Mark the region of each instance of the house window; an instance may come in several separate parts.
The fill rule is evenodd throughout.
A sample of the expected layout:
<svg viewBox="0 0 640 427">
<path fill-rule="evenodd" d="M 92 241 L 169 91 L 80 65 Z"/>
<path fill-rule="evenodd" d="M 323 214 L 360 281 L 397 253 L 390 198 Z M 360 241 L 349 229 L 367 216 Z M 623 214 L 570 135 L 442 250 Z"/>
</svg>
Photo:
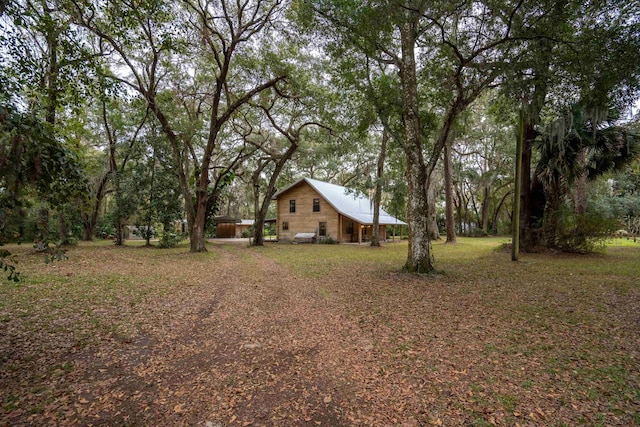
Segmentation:
<svg viewBox="0 0 640 427">
<path fill-rule="evenodd" d="M 354 230 L 354 223 L 352 222 L 348 222 L 346 226 L 346 234 L 353 234 Z"/>
<path fill-rule="evenodd" d="M 325 237 L 327 234 L 327 223 L 325 222 L 320 222 L 319 225 L 319 233 L 318 233 L 320 237 Z"/>
<path fill-rule="evenodd" d="M 289 230 L 289 225 L 287 221 L 283 221 L 282 224 L 282 230 L 285 231 Z"/>
<path fill-rule="evenodd" d="M 289 212 L 291 213 L 295 213 L 296 211 L 296 201 L 294 200 L 290 200 L 289 203 Z"/>
<path fill-rule="evenodd" d="M 320 200 L 319 198 L 315 198 L 314 200 L 313 198 L 313 212 L 320 212 Z"/>
</svg>

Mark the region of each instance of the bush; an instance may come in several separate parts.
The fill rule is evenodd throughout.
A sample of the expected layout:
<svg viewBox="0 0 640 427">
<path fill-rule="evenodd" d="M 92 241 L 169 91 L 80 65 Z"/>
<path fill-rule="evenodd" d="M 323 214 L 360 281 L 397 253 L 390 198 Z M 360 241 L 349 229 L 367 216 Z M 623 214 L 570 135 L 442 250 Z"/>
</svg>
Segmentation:
<svg viewBox="0 0 640 427">
<path fill-rule="evenodd" d="M 142 238 L 143 239 L 151 239 L 155 237 L 156 233 L 154 227 L 152 226 L 147 227 L 146 225 L 137 225 L 135 229 L 133 230 L 133 234 Z"/>
<path fill-rule="evenodd" d="M 183 240 L 183 236 L 175 233 L 164 233 L 161 238 L 159 244 L 159 248 L 172 248 L 176 246 Z"/>
<path fill-rule="evenodd" d="M 556 238 L 556 248 L 564 252 L 585 253 L 590 253 L 600 251 L 605 248 L 606 241 L 611 235 L 616 230 L 620 227 L 619 221 L 596 212 L 589 212 L 583 215 L 577 215 L 570 209 L 565 208 L 558 212 L 559 220 Z"/>
<path fill-rule="evenodd" d="M 99 222 L 96 226 L 94 232 L 95 236 L 105 239 L 113 239 L 116 234 L 116 230 L 114 226 L 108 222 Z"/>
<path fill-rule="evenodd" d="M 321 237 L 318 241 L 319 244 L 338 244 L 339 242 L 335 239 L 330 236 L 324 236 L 326 237 Z"/>
</svg>

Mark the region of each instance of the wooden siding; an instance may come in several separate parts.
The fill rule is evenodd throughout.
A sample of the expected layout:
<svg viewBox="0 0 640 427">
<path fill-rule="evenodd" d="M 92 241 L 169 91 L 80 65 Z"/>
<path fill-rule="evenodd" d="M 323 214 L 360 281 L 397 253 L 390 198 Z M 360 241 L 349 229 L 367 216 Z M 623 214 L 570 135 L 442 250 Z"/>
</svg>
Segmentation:
<svg viewBox="0 0 640 427">
<path fill-rule="evenodd" d="M 339 223 L 339 215 L 337 211 L 310 186 L 305 181 L 299 184 L 279 196 L 277 200 L 277 234 L 279 240 L 293 240 L 295 234 L 300 232 L 311 233 L 318 233 L 320 222 L 326 222 L 327 226 L 327 235 L 335 239 L 339 239 L 338 231 Z M 320 212 L 313 212 L 313 199 L 320 199 Z M 296 213 L 289 212 L 290 200 L 296 200 Z M 288 222 L 288 230 L 283 230 L 282 227 L 283 222 Z"/>
<path fill-rule="evenodd" d="M 219 238 L 232 238 L 235 236 L 236 226 L 235 224 L 229 223 L 221 223 L 216 226 L 216 237 Z"/>
<path fill-rule="evenodd" d="M 305 181 L 278 196 L 277 203 L 277 235 L 279 240 L 293 240 L 297 233 L 318 233 L 320 222 L 327 222 L 327 235 L 342 242 L 358 242 L 360 237 L 364 241 L 369 241 L 372 233 L 372 225 L 362 227 L 360 223 L 340 214 Z M 313 199 L 320 199 L 320 212 L 313 212 Z M 384 240 L 386 236 L 386 226 L 380 225 L 380 239 Z M 296 212 L 290 213 L 290 200 L 295 200 Z M 288 222 L 288 230 L 282 230 L 283 222 Z M 353 234 L 347 233 L 351 222 L 353 226 Z M 363 230 L 362 236 L 358 233 Z"/>
</svg>

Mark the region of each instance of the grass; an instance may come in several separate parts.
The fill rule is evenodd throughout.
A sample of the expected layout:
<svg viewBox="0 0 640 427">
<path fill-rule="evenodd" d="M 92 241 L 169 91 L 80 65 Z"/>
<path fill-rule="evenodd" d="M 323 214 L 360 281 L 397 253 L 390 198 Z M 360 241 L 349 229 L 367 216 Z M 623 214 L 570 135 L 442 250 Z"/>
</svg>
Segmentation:
<svg viewBox="0 0 640 427">
<path fill-rule="evenodd" d="M 640 244 L 625 240 L 612 240 L 604 253 L 584 256 L 560 254 L 521 254 L 520 262 L 511 262 L 509 253 L 498 249 L 507 238 L 460 238 L 458 245 L 432 244 L 439 275 L 411 275 L 400 272 L 407 255 L 406 241 L 373 248 L 366 245 L 295 245 L 268 243 L 262 249 L 215 242 L 207 253 L 190 254 L 186 243 L 172 249 L 145 248 L 139 241 L 118 249 L 107 242 L 83 243 L 69 250 L 69 260 L 46 265 L 25 246 L 12 246 L 23 281 L 17 284 L 6 282 L 0 286 L 0 366 L 4 374 L 0 378 L 0 424 L 24 423 L 69 424 L 90 422 L 73 404 L 73 383 L 90 383 L 96 367 L 86 361 L 99 360 L 114 351 L 158 357 L 159 349 L 193 348 L 204 354 L 213 354 L 236 334 L 245 334 L 240 342 L 263 340 L 260 349 L 281 338 L 290 327 L 294 337 L 280 343 L 282 354 L 290 354 L 297 373 L 278 387 L 300 389 L 307 367 L 316 384 L 333 381 L 351 389 L 341 401 L 336 395 L 333 401 L 344 425 L 385 424 L 442 419 L 444 425 L 640 425 L 640 378 L 638 337 L 640 333 Z M 257 356 L 245 363 L 261 363 L 235 368 L 241 358 L 224 362 L 239 346 L 229 341 L 230 350 L 218 356 L 226 368 L 218 386 L 207 383 L 208 392 L 248 386 L 265 387 L 255 376 L 268 365 Z M 198 331 L 198 312 L 210 317 L 220 331 L 214 346 L 205 351 L 206 340 L 198 335 L 183 339 L 170 328 L 185 327 L 184 331 Z M 162 367 L 168 378 L 201 378 L 207 372 L 191 362 L 182 372 Z M 148 397 L 173 409 L 179 383 Z M 227 404 L 238 423 L 251 421 L 251 404 L 240 412 L 236 392 Z M 153 424 L 174 412 L 153 414 L 132 409 L 140 424 Z M 119 368 L 117 376 L 105 367 L 101 384 L 112 384 L 129 373 Z M 184 392 L 205 408 L 211 406 L 211 395 L 198 400 L 193 383 Z M 359 412 L 377 414 L 370 422 L 356 422 Z M 314 393 L 300 391 L 287 399 L 311 399 Z M 208 418 L 186 418 L 173 424 L 197 424 Z M 137 424 L 113 415 L 110 424 Z M 253 399 L 269 399 L 256 388 Z M 301 342 L 309 342 L 309 351 L 300 351 Z M 284 312 L 274 311 L 274 305 L 282 304 Z M 142 369 L 137 360 L 130 371 Z M 366 398 L 368 389 L 377 393 Z M 154 340 L 165 344 L 153 347 Z"/>
</svg>

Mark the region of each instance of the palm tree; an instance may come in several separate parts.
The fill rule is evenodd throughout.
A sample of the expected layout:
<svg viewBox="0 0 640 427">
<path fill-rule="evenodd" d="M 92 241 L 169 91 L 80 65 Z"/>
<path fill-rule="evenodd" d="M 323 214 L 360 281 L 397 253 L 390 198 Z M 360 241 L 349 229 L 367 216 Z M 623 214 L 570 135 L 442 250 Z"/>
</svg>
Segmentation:
<svg viewBox="0 0 640 427">
<path fill-rule="evenodd" d="M 553 122 L 537 141 L 535 145 L 540 155 L 536 170 L 536 178 L 542 186 L 544 201 L 543 227 L 542 231 L 545 247 L 556 248 L 562 246 L 558 239 L 561 235 L 560 230 L 561 208 L 573 188 L 574 213 L 579 216 L 586 214 L 586 182 L 597 178 L 610 171 L 619 170 L 637 156 L 640 151 L 640 136 L 632 132 L 625 126 L 616 124 L 619 117 L 614 109 L 590 108 L 576 103 L 566 115 Z"/>
</svg>

